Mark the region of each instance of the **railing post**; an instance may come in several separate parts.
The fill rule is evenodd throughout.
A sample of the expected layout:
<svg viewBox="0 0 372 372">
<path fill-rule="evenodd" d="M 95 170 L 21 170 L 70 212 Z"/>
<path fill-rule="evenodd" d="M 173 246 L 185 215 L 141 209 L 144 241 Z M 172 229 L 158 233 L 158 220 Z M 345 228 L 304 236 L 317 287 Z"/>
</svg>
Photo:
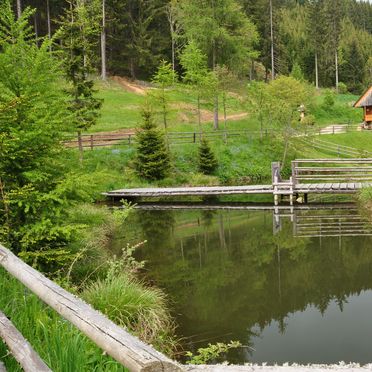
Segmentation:
<svg viewBox="0 0 372 372">
<path fill-rule="evenodd" d="M 193 136 L 193 143 L 196 143 L 196 134 L 194 131 Z"/>
<path fill-rule="evenodd" d="M 92 151 L 94 147 L 94 144 L 93 135 L 90 135 L 90 147 Z"/>
<path fill-rule="evenodd" d="M 128 137 L 128 144 L 130 147 L 131 143 L 131 134 L 129 134 Z"/>
</svg>

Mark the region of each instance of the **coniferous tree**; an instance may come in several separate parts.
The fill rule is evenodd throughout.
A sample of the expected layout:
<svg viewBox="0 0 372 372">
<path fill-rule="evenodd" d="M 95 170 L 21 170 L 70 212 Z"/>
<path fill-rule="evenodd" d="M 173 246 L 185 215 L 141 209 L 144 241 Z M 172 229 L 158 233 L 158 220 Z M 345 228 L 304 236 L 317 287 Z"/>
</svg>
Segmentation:
<svg viewBox="0 0 372 372">
<path fill-rule="evenodd" d="M 170 159 L 168 151 L 167 151 L 163 135 L 157 127 L 153 119 L 153 115 L 150 109 L 146 107 L 142 112 L 143 123 L 137 133 L 136 139 L 138 140 L 136 158 L 134 163 L 138 175 L 148 180 L 159 180 L 164 178 L 170 170 Z"/>
<path fill-rule="evenodd" d="M 83 159 L 83 146 L 81 136 L 81 132 L 89 128 L 96 123 L 98 117 L 102 102 L 94 96 L 95 91 L 94 87 L 94 83 L 89 74 L 94 71 L 91 63 L 92 57 L 92 50 L 95 44 L 91 41 L 99 35 L 99 25 L 97 16 L 97 9 L 89 8 L 87 4 L 80 0 L 69 0 L 70 7 L 67 11 L 62 21 L 61 34 L 63 44 L 65 72 L 67 80 L 71 83 L 71 87 L 67 90 L 71 97 L 70 108 L 74 114 L 73 119 L 78 135 L 78 140 L 81 163 Z"/>
<path fill-rule="evenodd" d="M 209 175 L 214 173 L 213 172 L 218 168 L 218 163 L 216 158 L 212 150 L 209 145 L 208 141 L 203 137 L 200 144 L 199 148 L 198 157 L 198 168 L 201 173 Z"/>
</svg>

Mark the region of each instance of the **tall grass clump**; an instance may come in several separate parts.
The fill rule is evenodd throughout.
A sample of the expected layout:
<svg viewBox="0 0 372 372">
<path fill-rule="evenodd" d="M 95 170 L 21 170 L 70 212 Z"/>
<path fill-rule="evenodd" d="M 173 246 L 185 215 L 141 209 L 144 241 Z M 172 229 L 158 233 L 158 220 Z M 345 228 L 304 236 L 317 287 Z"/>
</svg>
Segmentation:
<svg viewBox="0 0 372 372">
<path fill-rule="evenodd" d="M 87 287 L 82 293 L 82 297 L 96 309 L 102 312 L 115 323 L 124 327 L 144 341 L 153 345 L 161 351 L 170 355 L 175 351 L 176 345 L 174 337 L 174 324 L 167 306 L 167 300 L 166 296 L 160 289 L 147 286 L 143 282 L 136 278 L 134 273 L 143 266 L 144 262 L 138 262 L 132 258 L 132 252 L 135 248 L 127 247 L 123 252 L 122 258 L 114 260 L 109 263 L 109 269 L 107 275 L 104 279 L 97 280 Z"/>
</svg>

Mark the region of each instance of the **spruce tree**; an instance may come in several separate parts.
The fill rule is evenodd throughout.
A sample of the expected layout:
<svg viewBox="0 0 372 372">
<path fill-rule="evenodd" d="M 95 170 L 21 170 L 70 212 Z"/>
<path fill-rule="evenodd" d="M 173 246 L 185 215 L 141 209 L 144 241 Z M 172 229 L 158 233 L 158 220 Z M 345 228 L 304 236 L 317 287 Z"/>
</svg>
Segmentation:
<svg viewBox="0 0 372 372">
<path fill-rule="evenodd" d="M 218 167 L 218 163 L 216 158 L 212 150 L 209 145 L 208 141 L 203 137 L 200 144 L 199 148 L 198 161 L 198 168 L 201 173 L 206 174 L 208 175 L 213 173 L 216 169 Z"/>
<path fill-rule="evenodd" d="M 170 170 L 170 158 L 167 150 L 162 132 L 157 128 L 154 122 L 152 112 L 146 107 L 142 112 L 143 123 L 138 131 L 136 137 L 138 142 L 137 147 L 137 153 L 135 163 L 135 167 L 138 175 L 148 180 L 159 180 L 164 178 Z"/>
</svg>

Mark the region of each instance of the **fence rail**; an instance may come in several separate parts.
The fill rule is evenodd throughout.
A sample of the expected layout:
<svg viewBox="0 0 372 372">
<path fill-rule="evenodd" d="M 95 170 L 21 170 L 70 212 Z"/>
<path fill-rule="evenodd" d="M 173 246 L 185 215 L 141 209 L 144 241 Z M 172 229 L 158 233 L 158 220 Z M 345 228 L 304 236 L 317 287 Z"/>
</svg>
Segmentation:
<svg viewBox="0 0 372 372">
<path fill-rule="evenodd" d="M 0 244 L 0 265 L 29 289 L 43 301 L 74 325 L 97 345 L 124 366 L 135 372 L 156 372 L 160 371 L 169 372 L 177 372 L 185 370 L 181 366 L 127 332 L 122 328 L 116 325 L 102 314 L 80 299 L 63 289 L 53 282 L 15 256 L 12 252 Z M 37 369 L 30 369 L 30 371 L 37 371 Z M 17 347 L 22 348 L 22 344 Z"/>
<path fill-rule="evenodd" d="M 245 137 L 248 139 L 257 138 L 261 136 L 266 137 L 276 132 L 271 129 L 266 129 L 262 131 L 244 130 L 228 130 L 201 132 L 168 132 L 165 136 L 167 143 L 171 145 L 184 144 L 193 144 L 200 143 L 201 138 L 205 138 L 210 141 L 223 140 L 225 143 L 232 139 Z M 136 143 L 136 133 L 128 133 L 126 134 L 101 134 L 81 135 L 81 143 L 83 148 L 92 149 L 96 147 L 107 147 L 115 145 L 124 146 L 132 145 Z M 63 142 L 66 147 L 76 148 L 80 145 L 78 139 L 71 137 Z"/>
</svg>

